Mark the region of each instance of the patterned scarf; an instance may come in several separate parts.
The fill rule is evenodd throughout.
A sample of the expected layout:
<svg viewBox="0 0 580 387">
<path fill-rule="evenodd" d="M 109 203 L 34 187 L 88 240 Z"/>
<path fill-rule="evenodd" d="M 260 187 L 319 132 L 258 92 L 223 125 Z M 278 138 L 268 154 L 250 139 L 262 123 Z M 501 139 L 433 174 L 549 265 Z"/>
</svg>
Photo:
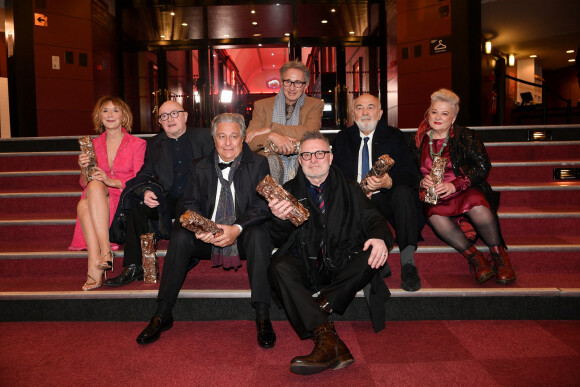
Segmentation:
<svg viewBox="0 0 580 387">
<path fill-rule="evenodd" d="M 218 166 L 219 159 L 217 151 L 215 152 L 214 161 L 214 167 L 221 185 L 221 189 L 217 206 L 215 222 L 219 224 L 229 225 L 233 225 L 236 219 L 235 210 L 235 205 L 231 189 L 233 178 L 241 162 L 242 154 L 238 155 L 234 160 L 230 168 L 227 181 L 223 176 L 222 171 Z M 236 240 L 232 245 L 224 247 L 213 246 L 211 261 L 213 267 L 223 266 L 224 269 L 233 269 L 237 270 L 241 266 L 241 262 L 239 254 Z"/>
<path fill-rule="evenodd" d="M 298 125 L 299 123 L 300 111 L 305 102 L 306 95 L 303 93 L 294 105 L 290 105 L 287 111 L 286 98 L 282 89 L 281 89 L 276 98 L 272 118 L 272 122 L 284 125 Z M 283 155 L 279 155 L 281 159 L 284 168 L 284 172 L 282 184 L 295 177 L 298 165 L 297 158 L 298 160 L 298 155 L 293 155 L 287 156 Z"/>
</svg>

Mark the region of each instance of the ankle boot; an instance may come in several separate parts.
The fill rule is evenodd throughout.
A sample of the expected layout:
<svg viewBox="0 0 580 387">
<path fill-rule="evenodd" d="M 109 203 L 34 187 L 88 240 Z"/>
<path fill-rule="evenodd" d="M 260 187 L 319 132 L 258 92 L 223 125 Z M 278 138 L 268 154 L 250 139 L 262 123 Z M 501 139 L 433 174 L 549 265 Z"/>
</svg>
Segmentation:
<svg viewBox="0 0 580 387">
<path fill-rule="evenodd" d="M 506 251 L 502 245 L 490 247 L 491 256 L 494 264 L 493 269 L 496 274 L 496 282 L 502 284 L 507 284 L 511 283 L 516 280 L 516 275 L 512 265 Z"/>
<path fill-rule="evenodd" d="M 478 251 L 476 247 L 473 245 L 461 254 L 468 259 L 471 271 L 472 269 L 475 274 L 475 277 L 478 283 L 478 285 L 490 279 L 494 274 L 494 273 L 488 261 L 482 253 Z"/>
<path fill-rule="evenodd" d="M 347 347 L 338 336 L 335 330 L 334 322 L 327 322 L 315 328 L 312 332 L 312 337 L 316 345 L 310 355 L 306 356 L 299 356 L 292 359 L 290 366 L 290 371 L 296 374 L 303 375 L 308 375 L 318 373 L 330 368 L 337 369 L 343 368 L 354 362 L 354 359 Z"/>
</svg>

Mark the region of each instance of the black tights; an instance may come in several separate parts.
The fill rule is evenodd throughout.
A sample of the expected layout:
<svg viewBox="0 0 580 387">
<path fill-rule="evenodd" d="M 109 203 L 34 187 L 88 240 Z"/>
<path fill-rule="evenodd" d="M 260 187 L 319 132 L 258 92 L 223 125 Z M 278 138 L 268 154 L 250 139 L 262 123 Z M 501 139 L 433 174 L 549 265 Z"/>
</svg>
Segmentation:
<svg viewBox="0 0 580 387">
<path fill-rule="evenodd" d="M 484 206 L 480 205 L 472 208 L 464 214 L 470 221 L 486 245 L 490 247 L 500 245 L 501 241 L 495 217 L 490 209 Z M 462 253 L 468 249 L 472 244 L 466 237 L 462 230 L 456 225 L 452 218 L 438 215 L 433 215 L 427 219 L 427 222 L 432 228 L 438 237 L 459 252 Z"/>
</svg>

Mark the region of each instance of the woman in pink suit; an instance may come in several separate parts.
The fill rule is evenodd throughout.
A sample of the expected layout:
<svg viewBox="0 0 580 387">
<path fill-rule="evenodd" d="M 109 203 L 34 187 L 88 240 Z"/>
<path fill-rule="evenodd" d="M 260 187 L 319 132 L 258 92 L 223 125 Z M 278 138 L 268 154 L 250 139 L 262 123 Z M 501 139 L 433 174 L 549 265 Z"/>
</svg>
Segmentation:
<svg viewBox="0 0 580 387">
<path fill-rule="evenodd" d="M 93 140 L 97 166 L 91 176 L 91 182 L 87 181 L 86 177 L 81 173 L 80 183 L 83 188 L 83 193 L 77 207 L 77 230 L 80 224 L 88 252 L 88 266 L 87 279 L 82 288 L 85 292 L 100 287 L 105 270 L 113 269 L 113 253 L 109 240 L 109 227 L 118 205 L 121 193 L 127 181 L 134 177 L 143 164 L 146 145 L 146 141 L 131 135 L 132 115 L 126 103 L 117 97 L 104 96 L 98 100 L 93 111 L 92 116 L 96 132 L 101 134 Z M 78 163 L 81 168 L 86 167 L 89 163 L 89 157 L 85 154 L 79 154 Z M 83 246 L 82 236 L 75 232 L 71 246 Z"/>
</svg>

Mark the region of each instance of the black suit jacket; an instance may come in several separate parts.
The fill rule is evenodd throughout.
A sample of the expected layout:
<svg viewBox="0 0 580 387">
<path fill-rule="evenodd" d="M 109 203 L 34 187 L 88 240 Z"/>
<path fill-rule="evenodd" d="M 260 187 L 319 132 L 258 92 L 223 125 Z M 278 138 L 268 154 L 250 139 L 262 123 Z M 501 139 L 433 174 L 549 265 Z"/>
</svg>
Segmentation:
<svg viewBox="0 0 580 387">
<path fill-rule="evenodd" d="M 409 149 L 403 133 L 399 129 L 389 126 L 384 120 L 379 120 L 373 136 L 370 152 L 372 163 L 376 162 L 381 155 L 387 154 L 396 162 L 389 172 L 393 182 L 393 187 L 402 184 L 407 185 L 414 188 L 418 188 L 419 177 L 412 154 Z M 355 123 L 353 126 L 339 132 L 336 136 L 332 144 L 333 156 L 334 154 L 333 164 L 339 168 L 347 178 L 352 179 L 356 181 L 358 172 L 358 158 L 361 141 L 360 132 L 358 127 Z"/>
<path fill-rule="evenodd" d="M 157 135 L 148 139 L 144 162 L 143 166 L 137 174 L 135 180 L 137 184 L 152 177 L 160 184 L 166 196 L 170 192 L 173 185 L 173 162 L 171 154 L 170 139 L 163 131 Z M 185 135 L 189 138 L 193 154 L 194 159 L 200 158 L 210 153 L 214 148 L 214 143 L 209 129 L 205 128 L 187 128 Z"/>
<path fill-rule="evenodd" d="M 271 212 L 265 199 L 257 193 L 256 186 L 269 172 L 269 168 L 267 158 L 251 151 L 248 145 L 244 142 L 242 152 L 242 158 L 238 169 L 233 178 L 235 193 L 236 223 L 244 228 L 264 222 L 270 218 Z M 216 202 L 217 187 L 218 179 L 216 170 L 214 166 L 214 160 L 216 149 L 207 156 L 194 161 L 191 172 L 189 182 L 183 197 L 185 208 L 196 212 L 209 219 L 213 213 Z"/>
</svg>

